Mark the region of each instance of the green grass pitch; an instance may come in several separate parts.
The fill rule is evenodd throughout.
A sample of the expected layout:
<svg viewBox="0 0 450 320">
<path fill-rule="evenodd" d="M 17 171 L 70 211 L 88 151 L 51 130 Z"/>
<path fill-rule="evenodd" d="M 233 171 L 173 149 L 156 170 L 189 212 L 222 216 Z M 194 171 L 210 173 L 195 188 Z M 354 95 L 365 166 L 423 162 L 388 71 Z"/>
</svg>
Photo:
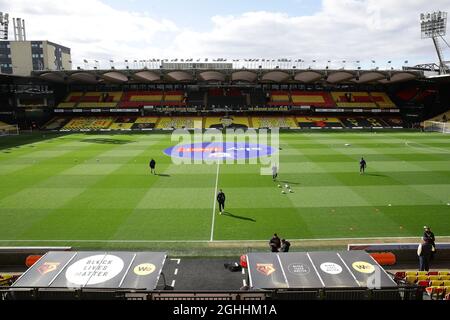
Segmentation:
<svg viewBox="0 0 450 320">
<path fill-rule="evenodd" d="M 173 145 L 168 134 L 33 134 L 17 136 L 0 137 L 0 245 L 75 245 L 81 247 L 123 240 L 133 246 L 143 246 L 149 241 L 210 241 L 213 234 L 213 240 L 267 240 L 275 232 L 288 239 L 310 239 L 421 236 L 423 225 L 430 225 L 437 236 L 450 236 L 450 136 L 436 133 L 387 132 L 361 133 L 283 133 L 280 137 L 280 165 L 279 180 L 290 185 L 294 193 L 283 194 L 269 176 L 260 176 L 260 165 L 224 164 L 219 166 L 218 187 L 223 189 L 227 196 L 226 215 L 215 214 L 213 227 L 213 210 L 217 165 L 174 165 L 169 157 L 163 154 L 164 149 Z M 159 176 L 152 176 L 147 165 L 151 156 L 156 159 Z M 365 157 L 368 165 L 366 175 L 360 175 L 358 161 L 361 156 Z"/>
</svg>

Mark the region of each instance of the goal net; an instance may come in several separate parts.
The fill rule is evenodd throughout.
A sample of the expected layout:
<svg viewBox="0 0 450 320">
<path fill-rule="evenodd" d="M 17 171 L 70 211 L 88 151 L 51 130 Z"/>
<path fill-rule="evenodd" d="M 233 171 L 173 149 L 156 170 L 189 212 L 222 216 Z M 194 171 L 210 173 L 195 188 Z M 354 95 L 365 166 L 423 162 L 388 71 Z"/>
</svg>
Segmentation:
<svg viewBox="0 0 450 320">
<path fill-rule="evenodd" d="M 446 122 L 428 121 L 424 121 L 424 131 L 431 132 L 435 132 L 450 133 L 450 123 Z"/>
<path fill-rule="evenodd" d="M 0 123 L 0 136 L 11 135 L 18 135 L 19 133 L 19 129 L 18 125 L 14 124 L 15 125 L 11 125 L 1 122 Z"/>
</svg>

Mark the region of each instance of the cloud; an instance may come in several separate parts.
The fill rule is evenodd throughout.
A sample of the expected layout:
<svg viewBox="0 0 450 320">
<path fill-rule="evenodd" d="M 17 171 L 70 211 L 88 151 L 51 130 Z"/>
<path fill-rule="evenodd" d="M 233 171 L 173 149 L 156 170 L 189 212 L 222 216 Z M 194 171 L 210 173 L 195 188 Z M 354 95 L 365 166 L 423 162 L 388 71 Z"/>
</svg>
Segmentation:
<svg viewBox="0 0 450 320">
<path fill-rule="evenodd" d="M 144 13 L 115 9 L 99 0 L 39 0 L 34 1 L 18 0 L 10 1 L 0 0 L 0 7 L 13 16 L 26 18 L 28 39 L 47 39 L 72 48 L 73 61 L 81 66 L 82 59 L 110 60 L 165 58 L 197 58 L 201 57 L 218 58 L 285 58 L 326 61 L 367 61 L 375 60 L 382 66 L 387 60 L 398 61 L 409 60 L 410 64 L 437 61 L 431 41 L 420 40 L 419 14 L 423 11 L 450 11 L 450 3 L 446 0 L 413 0 L 403 1 L 381 0 L 323 0 L 322 5 L 315 14 L 307 16 L 294 16 L 285 12 L 269 12 L 265 11 L 243 12 L 237 15 L 219 15 L 204 18 L 211 21 L 210 29 L 196 30 L 195 22 L 191 28 L 180 28 L 175 21 L 159 18 L 152 18 Z"/>
<path fill-rule="evenodd" d="M 291 16 L 287 13 L 261 12 L 244 13 L 238 16 L 212 17 L 213 29 L 203 32 L 182 31 L 174 40 L 175 51 L 195 56 L 213 56 L 233 58 L 244 57 L 278 58 L 282 57 L 309 60 L 320 60 L 325 62 L 329 60 L 340 61 L 375 60 L 383 64 L 389 60 L 402 62 L 406 60 L 420 62 L 428 62 L 435 61 L 435 55 L 432 43 L 420 39 L 419 13 L 430 9 L 429 0 L 392 1 L 388 0 L 323 0 L 321 11 L 311 16 Z M 450 2 L 441 0 L 434 0 L 431 10 L 450 10 Z"/>
<path fill-rule="evenodd" d="M 169 36 L 177 31 L 177 26 L 171 21 L 162 19 L 157 21 L 141 13 L 117 10 L 97 0 L 46 0 L 34 1 L 18 0 L 10 1 L 0 0 L 0 6 L 4 12 L 9 12 L 11 16 L 24 18 L 26 22 L 27 39 L 34 40 L 49 40 L 71 48 L 72 56 L 75 65 L 81 65 L 82 59 L 101 59 L 106 57 L 122 61 L 126 58 L 143 58 L 152 53 L 159 54 L 161 49 L 154 40 L 162 33 Z"/>
</svg>

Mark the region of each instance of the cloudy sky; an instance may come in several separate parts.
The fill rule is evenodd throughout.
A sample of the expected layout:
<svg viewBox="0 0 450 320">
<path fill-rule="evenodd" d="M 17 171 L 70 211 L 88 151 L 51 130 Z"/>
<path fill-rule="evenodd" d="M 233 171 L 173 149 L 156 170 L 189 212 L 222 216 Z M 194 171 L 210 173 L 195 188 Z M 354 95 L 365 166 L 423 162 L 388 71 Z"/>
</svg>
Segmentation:
<svg viewBox="0 0 450 320">
<path fill-rule="evenodd" d="M 391 60 L 393 66 L 400 67 L 407 59 L 408 65 L 438 61 L 431 40 L 420 40 L 419 13 L 440 10 L 450 12 L 450 1 L 446 0 L 256 0 L 228 0 L 224 1 L 206 0 L 161 0 L 0 0 L 0 11 L 7 12 L 12 16 L 26 19 L 27 40 L 49 40 L 72 48 L 73 67 L 82 66 L 85 58 L 92 64 L 96 59 L 106 68 L 111 58 L 119 65 L 126 59 L 130 61 L 157 58 L 182 58 L 275 59 L 284 58 L 305 60 L 305 66 L 320 67 L 330 61 L 332 67 L 340 67 L 345 59 L 347 67 L 360 60 L 362 66 L 370 65 L 373 59 L 380 68 L 387 67 L 387 61 Z M 450 61 L 450 48 L 444 47 L 444 55 Z M 10 39 L 14 38 L 10 27 Z"/>
</svg>

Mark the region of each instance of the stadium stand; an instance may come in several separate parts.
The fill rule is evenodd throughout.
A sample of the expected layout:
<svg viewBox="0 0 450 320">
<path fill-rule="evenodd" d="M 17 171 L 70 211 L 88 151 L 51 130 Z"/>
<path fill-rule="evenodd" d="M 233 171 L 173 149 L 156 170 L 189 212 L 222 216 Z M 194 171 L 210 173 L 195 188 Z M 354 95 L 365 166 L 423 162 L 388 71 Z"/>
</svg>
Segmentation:
<svg viewBox="0 0 450 320">
<path fill-rule="evenodd" d="M 427 120 L 428 121 L 446 122 L 450 119 L 450 109 L 449 111 L 442 113 L 432 118 Z"/>
<path fill-rule="evenodd" d="M 125 92 L 122 99 L 122 102 L 119 103 L 119 107 L 127 108 L 132 107 L 142 107 L 146 105 L 159 105 L 163 102 L 164 96 L 164 91 L 131 91 L 129 92 Z"/>
<path fill-rule="evenodd" d="M 69 121 L 60 131 L 74 131 L 95 130 L 108 129 L 111 125 L 115 119 L 112 117 L 77 117 Z"/>
<path fill-rule="evenodd" d="M 184 128 L 188 129 L 197 128 L 201 129 L 202 128 L 203 120 L 201 117 L 161 117 L 156 126 L 157 129 L 180 129 Z"/>
<path fill-rule="evenodd" d="M 0 274 L 0 287 L 4 286 L 4 287 L 8 286 L 8 287 L 13 283 L 19 278 L 19 275 L 11 274 Z"/>
<path fill-rule="evenodd" d="M 332 92 L 331 94 L 338 107 L 343 108 L 377 108 L 377 106 L 372 100 L 370 95 L 366 92 Z"/>
<path fill-rule="evenodd" d="M 67 97 L 65 100 L 65 102 L 73 102 L 75 103 L 80 102 L 81 97 L 83 96 L 83 92 L 71 92 Z"/>
<path fill-rule="evenodd" d="M 140 130 L 151 129 L 155 128 L 159 118 L 157 117 L 138 117 L 135 121 L 132 126 L 132 129 L 136 129 Z"/>
<path fill-rule="evenodd" d="M 382 92 L 371 92 L 369 94 L 373 102 L 374 101 L 378 107 L 383 108 L 397 108 L 397 106 L 395 104 L 386 93 Z"/>
<path fill-rule="evenodd" d="M 228 128 L 238 128 L 245 129 L 251 127 L 248 117 L 236 116 L 226 116 L 222 117 L 206 117 L 204 123 L 204 128 L 215 128 L 219 129 Z"/>
<path fill-rule="evenodd" d="M 365 117 L 361 116 L 355 117 L 320 117 L 314 116 L 310 117 L 304 116 L 299 117 L 291 116 L 252 116 L 254 117 L 240 116 L 206 117 L 166 117 L 148 116 L 142 117 L 134 116 L 112 117 L 97 117 L 91 118 L 87 116 L 83 117 L 67 118 L 58 116 L 53 118 L 41 128 L 47 130 L 77 131 L 82 130 L 102 130 L 106 129 L 117 130 L 138 130 L 153 129 L 194 128 L 193 120 L 199 121 L 195 128 L 215 128 L 219 129 L 230 128 L 239 128 L 243 129 L 252 128 L 301 128 L 305 129 L 338 128 L 356 129 L 373 128 L 403 128 L 403 121 L 398 117 Z M 104 120 L 111 121 L 110 125 L 97 122 Z"/>
<path fill-rule="evenodd" d="M 270 94 L 270 100 L 269 105 L 290 105 L 291 103 L 290 95 L 289 92 L 285 91 L 271 91 Z"/>
<path fill-rule="evenodd" d="M 188 96 L 186 100 L 186 102 L 188 105 L 195 106 L 206 105 L 207 97 L 207 93 L 203 91 L 191 91 Z"/>
<path fill-rule="evenodd" d="M 83 94 L 82 92 L 71 92 L 67 97 L 64 102 L 59 103 L 57 107 L 60 108 L 115 108 L 120 100 L 122 96 L 122 92 L 87 92 Z"/>
<path fill-rule="evenodd" d="M 164 94 L 163 104 L 168 105 L 176 105 L 174 106 L 181 105 L 185 105 L 186 99 L 183 91 L 166 91 Z"/>
<path fill-rule="evenodd" d="M 121 117 L 116 119 L 115 119 L 113 123 L 110 125 L 109 129 L 112 130 L 131 130 L 137 118 L 135 117 Z"/>
<path fill-rule="evenodd" d="M 336 117 L 296 117 L 296 120 L 300 128 L 331 128 L 335 127 L 339 128 L 343 128 L 344 126 L 340 120 Z"/>
<path fill-rule="evenodd" d="M 212 107 L 217 106 L 243 106 L 248 104 L 246 96 L 240 89 L 234 88 L 223 89 L 221 88 L 208 89 L 207 104 Z"/>
<path fill-rule="evenodd" d="M 315 106 L 316 107 L 335 107 L 336 105 L 333 100 L 330 94 L 326 92 L 320 92 L 298 91 L 292 91 L 291 96 L 293 105 Z"/>
<path fill-rule="evenodd" d="M 251 117 L 252 127 L 257 128 L 296 128 L 298 127 L 293 117 Z"/>
<path fill-rule="evenodd" d="M 60 117 L 55 117 L 53 118 L 45 124 L 42 127 L 43 130 L 58 130 L 65 126 L 70 120 L 70 118 Z"/>
<path fill-rule="evenodd" d="M 79 101 L 80 103 L 80 100 L 83 95 L 83 93 L 81 92 L 71 92 L 69 94 L 64 101 L 64 102 L 59 103 L 57 107 L 60 108 L 74 108 Z"/>
</svg>

